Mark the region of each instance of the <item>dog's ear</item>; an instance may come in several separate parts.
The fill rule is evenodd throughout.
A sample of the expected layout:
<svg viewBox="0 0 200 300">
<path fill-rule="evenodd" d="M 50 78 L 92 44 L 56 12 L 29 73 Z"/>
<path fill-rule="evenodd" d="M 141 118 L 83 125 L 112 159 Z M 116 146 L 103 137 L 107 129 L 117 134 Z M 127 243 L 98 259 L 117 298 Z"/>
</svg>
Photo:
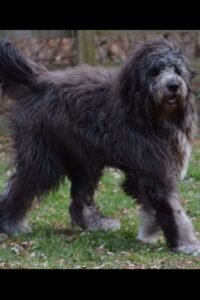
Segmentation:
<svg viewBox="0 0 200 300">
<path fill-rule="evenodd" d="M 182 56 L 183 54 L 183 52 L 181 48 L 177 49 L 173 52 L 176 54 Z"/>
<path fill-rule="evenodd" d="M 0 103 L 2 101 L 2 97 L 3 97 L 8 86 L 8 85 L 5 81 L 1 81 L 0 79 Z"/>
<path fill-rule="evenodd" d="M 132 60 L 129 60 L 122 68 L 119 74 L 118 81 L 118 88 L 119 94 L 124 103 L 130 103 L 131 99 L 132 101 L 134 96 L 139 90 L 139 85 L 140 87 L 139 81 L 139 77 L 137 65 L 137 62 Z"/>
<path fill-rule="evenodd" d="M 200 75 L 200 71 L 195 70 L 191 69 L 189 69 L 191 80 L 193 80 L 196 76 Z"/>
</svg>

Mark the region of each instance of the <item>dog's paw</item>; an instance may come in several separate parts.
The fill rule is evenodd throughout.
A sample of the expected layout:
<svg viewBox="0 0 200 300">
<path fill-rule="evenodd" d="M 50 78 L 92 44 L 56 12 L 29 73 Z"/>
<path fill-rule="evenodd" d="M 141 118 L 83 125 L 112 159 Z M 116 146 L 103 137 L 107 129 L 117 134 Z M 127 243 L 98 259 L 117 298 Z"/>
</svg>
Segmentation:
<svg viewBox="0 0 200 300">
<path fill-rule="evenodd" d="M 156 231 L 156 232 L 150 234 L 146 232 L 146 231 L 141 228 L 140 227 L 138 232 L 137 239 L 137 240 L 142 243 L 149 244 L 153 244 L 157 242 L 158 242 L 159 239 L 161 234 L 160 231 Z"/>
<path fill-rule="evenodd" d="M 108 218 L 104 218 L 101 220 L 102 226 L 102 230 L 119 230 L 121 226 L 121 224 L 119 220 L 117 219 Z"/>
<path fill-rule="evenodd" d="M 119 220 L 111 218 L 108 217 L 103 215 L 95 204 L 89 205 L 84 205 L 83 209 L 81 213 L 77 210 L 76 210 L 74 204 L 73 206 L 73 202 L 70 207 L 70 212 L 72 223 L 78 225 L 84 230 L 90 231 L 101 230 L 105 231 L 110 230 L 119 230 L 121 225 Z"/>
<path fill-rule="evenodd" d="M 153 236 L 143 237 L 137 236 L 137 241 L 141 243 L 148 244 L 153 244 L 158 242 L 159 238 L 159 236 Z"/>
<path fill-rule="evenodd" d="M 112 230 L 112 231 L 119 230 L 121 226 L 121 224 L 119 220 L 118 219 L 114 219 L 106 217 L 102 217 L 88 223 L 87 226 L 86 230 L 90 231 L 101 230 L 105 231 Z"/>
<path fill-rule="evenodd" d="M 25 220 L 14 223 L 6 221 L 2 224 L 1 224 L 0 228 L 0 232 L 3 233 L 7 234 L 9 236 L 19 236 L 21 234 L 26 234 L 31 233 L 31 228 Z"/>
<path fill-rule="evenodd" d="M 178 247 L 174 249 L 175 252 L 179 252 L 189 255 L 196 256 L 200 256 L 200 244 L 191 245 L 189 244 L 187 245 L 183 245 Z"/>
<path fill-rule="evenodd" d="M 24 220 L 25 221 L 20 222 L 17 227 L 18 227 L 19 234 L 28 234 L 32 232 L 31 228 L 28 223 L 28 222 Z"/>
</svg>

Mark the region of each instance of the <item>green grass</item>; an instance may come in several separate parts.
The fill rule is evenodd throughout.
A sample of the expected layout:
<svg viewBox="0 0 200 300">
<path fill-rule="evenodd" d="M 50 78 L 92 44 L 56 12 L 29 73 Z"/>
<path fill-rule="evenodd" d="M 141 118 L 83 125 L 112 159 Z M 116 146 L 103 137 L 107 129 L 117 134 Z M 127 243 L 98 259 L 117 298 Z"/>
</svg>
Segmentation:
<svg viewBox="0 0 200 300">
<path fill-rule="evenodd" d="M 120 230 L 116 232 L 99 232 L 86 233 L 77 228 L 72 228 L 69 217 L 68 208 L 70 200 L 69 195 L 70 184 L 67 180 L 58 191 L 50 194 L 40 204 L 36 203 L 33 208 L 28 217 L 30 223 L 32 227 L 32 233 L 28 235 L 22 235 L 16 238 L 9 238 L 4 235 L 0 235 L 0 268 L 38 268 L 43 269 L 47 268 L 66 269 L 92 268 L 133 269 L 160 268 L 169 269 L 195 268 L 200 269 L 200 257 L 192 257 L 182 254 L 176 254 L 169 251 L 163 238 L 156 245 L 142 245 L 136 241 L 138 222 L 138 208 L 132 199 L 126 196 L 122 191 L 119 186 L 123 176 L 119 172 L 108 170 L 105 173 L 100 183 L 99 188 L 96 194 L 96 200 L 102 212 L 110 216 L 114 216 L 120 219 L 122 225 Z M 182 200 L 182 204 L 193 222 L 196 231 L 200 233 L 200 140 L 195 142 L 187 176 L 180 187 L 180 191 Z M 9 163 L 10 151 L 9 142 L 7 138 L 0 136 L 0 189 L 2 190 L 10 171 Z M 200 76 L 198 76 L 195 81 L 197 104 L 200 100 Z M 0 133 L 4 133 L 5 129 L 4 118 L 0 118 Z M 200 68 L 200 60 L 195 60 L 194 65 L 196 70 Z"/>
<path fill-rule="evenodd" d="M 67 179 L 57 192 L 53 192 L 43 199 L 42 203 L 36 203 L 30 213 L 28 218 L 32 228 L 32 233 L 28 235 L 22 235 L 16 238 L 9 238 L 4 235 L 0 235 L 0 268 L 38 268 L 43 269 L 48 268 L 65 269 L 94 268 L 98 269 L 103 268 L 121 269 L 172 268 L 200 268 L 200 258 L 187 256 L 182 254 L 176 254 L 169 251 L 163 238 L 156 245 L 142 245 L 136 241 L 138 221 L 138 208 L 132 199 L 126 196 L 122 191 L 119 186 L 123 176 L 121 173 L 111 170 L 106 170 L 96 193 L 96 200 L 102 212 L 110 216 L 114 216 L 120 219 L 122 226 L 120 230 L 115 232 L 83 232 L 79 229 L 71 226 L 68 210 L 70 200 L 69 195 L 70 184 Z M 183 205 L 193 222 L 196 231 L 200 233 L 200 142 L 196 141 L 195 143 L 187 177 L 181 185 L 180 189 Z M 0 188 L 2 189 L 9 174 L 9 156 L 4 154 L 7 152 L 7 143 L 1 142 L 0 155 Z"/>
</svg>

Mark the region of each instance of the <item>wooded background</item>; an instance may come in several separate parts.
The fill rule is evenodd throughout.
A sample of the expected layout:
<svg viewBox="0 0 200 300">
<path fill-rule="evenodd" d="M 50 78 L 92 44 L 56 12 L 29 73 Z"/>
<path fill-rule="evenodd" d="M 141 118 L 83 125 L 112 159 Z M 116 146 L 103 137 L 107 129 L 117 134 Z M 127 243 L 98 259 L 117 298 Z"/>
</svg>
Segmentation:
<svg viewBox="0 0 200 300">
<path fill-rule="evenodd" d="M 124 62 L 132 52 L 134 52 L 137 46 L 150 38 L 163 36 L 174 43 L 177 47 L 181 48 L 183 53 L 190 61 L 196 70 L 200 69 L 200 30 L 196 31 L 175 31 L 159 30 L 156 31 L 148 30 L 65 30 L 0 30 L 0 37 L 5 37 L 11 39 L 27 58 L 31 59 L 38 63 L 44 64 L 48 69 L 60 69 L 82 63 L 87 63 L 93 65 L 102 65 L 107 67 L 112 66 L 118 66 Z M 4 114 L 5 111 L 9 110 L 13 100 L 5 97 L 0 106 L 0 115 Z M 2 123 L 0 119 L 0 132 Z M 1 129 L 4 130 L 4 125 Z"/>
<path fill-rule="evenodd" d="M 27 57 L 35 61 L 46 65 L 50 67 L 58 66 L 59 67 L 70 65 L 74 65 L 78 63 L 101 64 L 107 65 L 118 64 L 126 60 L 130 53 L 134 51 L 138 44 L 143 42 L 150 37 L 155 37 L 161 35 L 174 42 L 177 46 L 181 48 L 183 52 L 188 58 L 192 59 L 200 57 L 200 31 L 175 31 L 160 30 L 156 31 L 132 30 L 0 30 L 0 37 L 6 37 L 12 39 Z"/>
</svg>

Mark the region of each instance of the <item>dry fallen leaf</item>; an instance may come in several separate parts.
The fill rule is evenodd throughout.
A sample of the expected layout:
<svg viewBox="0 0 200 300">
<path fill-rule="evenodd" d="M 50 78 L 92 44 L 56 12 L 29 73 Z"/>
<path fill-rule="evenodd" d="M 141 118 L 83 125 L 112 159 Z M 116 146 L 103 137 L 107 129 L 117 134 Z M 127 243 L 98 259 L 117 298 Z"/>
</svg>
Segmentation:
<svg viewBox="0 0 200 300">
<path fill-rule="evenodd" d="M 101 245 L 99 246 L 94 248 L 97 252 L 101 254 L 106 252 L 106 250 L 105 250 L 103 245 Z"/>
<path fill-rule="evenodd" d="M 19 244 L 13 243 L 11 243 L 11 251 L 12 251 L 18 255 L 19 255 L 20 252 L 24 250 L 23 247 L 22 248 Z"/>
<path fill-rule="evenodd" d="M 6 269 L 6 262 L 2 261 L 4 262 L 0 262 L 0 269 Z"/>
<path fill-rule="evenodd" d="M 27 249 L 31 247 L 35 242 L 33 241 L 23 241 L 21 244 L 21 246 L 25 249 Z"/>
</svg>

